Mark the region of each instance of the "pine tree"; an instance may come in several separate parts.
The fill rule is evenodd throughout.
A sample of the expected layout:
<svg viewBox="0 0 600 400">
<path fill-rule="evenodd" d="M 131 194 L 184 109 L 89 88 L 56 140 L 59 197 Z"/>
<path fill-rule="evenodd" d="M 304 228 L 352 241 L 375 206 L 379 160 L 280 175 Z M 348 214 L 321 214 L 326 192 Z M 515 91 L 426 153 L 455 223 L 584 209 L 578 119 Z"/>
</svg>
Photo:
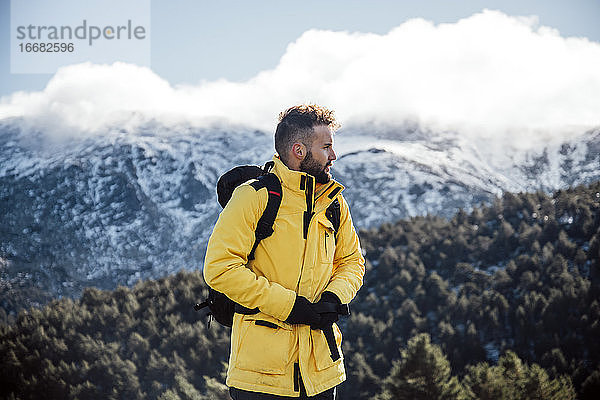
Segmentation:
<svg viewBox="0 0 600 400">
<path fill-rule="evenodd" d="M 538 399 L 543 400 L 575 400 L 575 392 L 569 377 L 561 376 L 556 379 L 551 379 L 545 370 L 536 364 L 529 366 L 523 362 L 514 352 L 508 351 L 499 360 L 497 366 L 490 366 L 486 363 L 481 363 L 467 368 L 467 373 L 462 382 L 466 394 L 469 399 L 486 400 Z"/>
<path fill-rule="evenodd" d="M 401 352 L 402 357 L 400 361 L 395 361 L 389 376 L 384 381 L 381 399 L 392 399 L 396 400 L 409 399 L 415 400 L 458 399 L 463 398 L 463 390 L 456 377 L 452 377 L 450 365 L 440 347 L 430 342 L 429 334 L 419 334 L 409 340 L 407 348 Z"/>
</svg>

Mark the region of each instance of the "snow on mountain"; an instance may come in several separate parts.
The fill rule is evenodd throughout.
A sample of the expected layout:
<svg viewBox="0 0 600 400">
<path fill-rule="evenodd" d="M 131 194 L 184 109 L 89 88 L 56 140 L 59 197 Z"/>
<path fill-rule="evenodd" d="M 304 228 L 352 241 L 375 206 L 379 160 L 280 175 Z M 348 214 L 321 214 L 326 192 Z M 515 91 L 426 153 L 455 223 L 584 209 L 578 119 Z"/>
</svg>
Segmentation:
<svg viewBox="0 0 600 400">
<path fill-rule="evenodd" d="M 4 126 L 1 134 L 0 183 L 2 241 L 0 252 L 10 263 L 1 276 L 4 280 L 26 279 L 60 295 L 78 293 L 83 286 L 94 285 L 108 289 L 118 284 L 133 284 L 137 280 L 166 275 L 182 268 L 193 269 L 201 266 L 207 239 L 220 210 L 215 200 L 215 182 L 219 175 L 236 164 L 256 162 L 270 156 L 269 146 L 271 139 L 260 132 L 239 132 L 235 135 L 202 131 L 188 132 L 166 136 L 153 134 L 158 128 L 148 126 L 135 134 L 119 131 L 109 132 L 104 136 L 66 143 L 53 142 L 42 135 L 21 135 L 18 130 Z M 249 148 L 245 143 L 257 143 Z"/>
<path fill-rule="evenodd" d="M 440 134 L 417 132 L 410 134 L 395 134 L 400 140 L 391 139 L 394 135 L 379 133 L 377 137 L 355 136 L 339 137 L 336 145 L 339 157 L 335 167 L 336 177 L 346 184 L 349 201 L 359 204 L 351 209 L 359 227 L 372 226 L 410 216 L 432 214 L 450 217 L 460 208 L 468 209 L 483 202 L 487 202 L 507 191 L 513 192 L 550 191 L 575 185 L 597 181 L 600 177 L 600 130 L 586 132 L 575 140 L 565 143 L 550 143 L 535 149 L 521 150 L 507 146 L 499 149 L 498 144 L 478 144 L 458 134 L 445 132 Z"/>
<path fill-rule="evenodd" d="M 56 295 L 77 295 L 85 286 L 112 288 L 119 284 L 131 285 L 139 279 L 156 278 L 179 270 L 201 268 L 207 240 L 220 209 L 216 201 L 215 184 L 221 173 L 239 164 L 261 164 L 272 157 L 272 134 L 238 128 L 195 129 L 183 126 L 167 128 L 157 123 L 147 123 L 134 131 L 116 129 L 99 136 L 66 140 L 52 139 L 42 133 L 22 133 L 19 120 L 5 121 L 0 127 L 0 259 L 4 260 L 0 275 L 3 286 L 35 285 Z M 337 134 L 335 147 L 339 158 L 333 168 L 334 176 L 344 184 L 356 226 L 363 228 L 414 215 L 433 214 L 449 217 L 460 208 L 468 209 L 507 191 L 553 190 L 600 179 L 600 130 L 590 131 L 567 143 L 548 144 L 535 150 L 508 150 L 500 152 L 452 133 L 430 133 L 402 128 L 383 134 L 373 134 L 367 125 Z"/>
</svg>

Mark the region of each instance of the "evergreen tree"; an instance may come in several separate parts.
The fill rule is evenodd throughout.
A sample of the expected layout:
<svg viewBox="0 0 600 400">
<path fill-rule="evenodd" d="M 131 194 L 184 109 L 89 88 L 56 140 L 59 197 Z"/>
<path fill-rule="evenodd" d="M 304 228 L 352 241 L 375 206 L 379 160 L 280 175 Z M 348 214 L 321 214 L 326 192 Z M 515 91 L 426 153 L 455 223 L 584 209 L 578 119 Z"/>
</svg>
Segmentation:
<svg viewBox="0 0 600 400">
<path fill-rule="evenodd" d="M 401 351 L 402 359 L 395 362 L 389 376 L 383 381 L 383 390 L 381 394 L 381 399 L 410 399 L 414 400 L 459 399 L 463 397 L 463 390 L 456 377 L 451 376 L 450 365 L 439 346 L 431 343 L 429 334 L 420 334 L 410 339 L 406 349 Z"/>
<path fill-rule="evenodd" d="M 416 217 L 360 233 L 368 265 L 364 284 L 352 306 L 352 316 L 339 322 L 345 336 L 343 344 L 349 381 L 340 387 L 340 398 L 355 400 L 372 398 L 379 392 L 387 398 L 461 397 L 460 384 L 449 374 L 451 364 L 455 375 L 464 376 L 465 396 L 484 399 L 573 398 L 573 383 L 581 399 L 596 399 L 600 382 L 600 190 L 600 183 L 557 192 L 553 197 L 543 193 L 507 195 L 493 205 L 458 214 L 450 221 L 435 217 Z M 190 306 L 207 295 L 201 272 L 182 272 L 175 275 L 109 291 L 86 289 L 78 300 L 63 299 L 47 302 L 46 308 L 32 307 L 26 299 L 31 293 L 7 284 L 0 293 L 0 398 L 15 399 L 62 398 L 68 399 L 153 398 L 177 398 L 227 399 L 223 373 L 228 356 L 229 332 L 215 324 L 207 330 L 200 315 Z M 413 336 L 399 361 L 394 361 L 394 353 Z M 13 313 L 15 303 L 27 309 L 18 314 Z"/>
<path fill-rule="evenodd" d="M 569 378 L 564 376 L 554 379 L 550 379 L 547 373 L 535 363 L 530 367 L 521 360 L 514 352 L 509 351 L 500 358 L 497 366 L 490 366 L 486 363 L 481 363 L 467 368 L 467 373 L 462 382 L 467 398 L 475 400 L 510 400 L 514 399 L 565 400 L 575 400 L 575 391 Z"/>
</svg>

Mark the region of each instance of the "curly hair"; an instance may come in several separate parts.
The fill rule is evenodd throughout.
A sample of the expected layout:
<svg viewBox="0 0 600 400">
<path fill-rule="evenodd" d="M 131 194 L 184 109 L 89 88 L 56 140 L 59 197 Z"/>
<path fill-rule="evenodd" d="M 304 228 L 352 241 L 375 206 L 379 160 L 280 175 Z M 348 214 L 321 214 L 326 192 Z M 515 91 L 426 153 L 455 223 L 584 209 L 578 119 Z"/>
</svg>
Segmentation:
<svg viewBox="0 0 600 400">
<path fill-rule="evenodd" d="M 310 104 L 304 104 L 291 107 L 279 114 L 279 122 L 276 129 L 275 136 L 275 149 L 284 163 L 287 163 L 287 153 L 294 143 L 301 142 L 310 150 L 311 141 L 309 140 L 315 126 L 322 125 L 328 126 L 333 131 L 338 130 L 340 126 L 337 122 L 334 115 L 334 111 L 318 105 Z"/>
</svg>

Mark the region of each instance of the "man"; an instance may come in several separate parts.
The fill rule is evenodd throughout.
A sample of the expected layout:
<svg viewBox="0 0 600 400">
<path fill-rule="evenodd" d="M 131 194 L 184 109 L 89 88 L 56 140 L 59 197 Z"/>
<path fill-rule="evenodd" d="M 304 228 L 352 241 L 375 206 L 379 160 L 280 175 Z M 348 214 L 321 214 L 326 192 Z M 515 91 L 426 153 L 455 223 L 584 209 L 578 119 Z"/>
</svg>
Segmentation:
<svg viewBox="0 0 600 400">
<path fill-rule="evenodd" d="M 254 244 L 257 222 L 265 209 L 268 198 L 267 187 L 256 189 L 248 182 L 237 187 L 219 218 L 209 241 L 204 267 L 204 276 L 208 285 L 248 309 L 258 308 L 259 312 L 252 315 L 234 314 L 227 384 L 233 399 L 271 399 L 295 397 L 314 399 L 335 399 L 335 387 L 346 379 L 343 358 L 333 361 L 323 329 L 333 326 L 337 348 L 340 353 L 341 334 L 336 324 L 337 313 L 318 314 L 318 304 L 325 302 L 347 304 L 353 299 L 362 284 L 364 264 L 358 237 L 353 226 L 348 206 L 342 195 L 343 186 L 331 179 L 330 168 L 336 157 L 333 147 L 333 134 L 337 126 L 332 110 L 312 105 L 300 105 L 281 112 L 275 135 L 275 148 L 278 154 L 273 157 L 274 166 L 272 170 L 282 185 L 281 202 L 273 227 L 274 233 L 260 242 L 251 261 L 248 256 Z M 332 223 L 325 214 L 327 208 L 337 199 L 340 206 L 340 223 L 336 234 Z"/>
</svg>

